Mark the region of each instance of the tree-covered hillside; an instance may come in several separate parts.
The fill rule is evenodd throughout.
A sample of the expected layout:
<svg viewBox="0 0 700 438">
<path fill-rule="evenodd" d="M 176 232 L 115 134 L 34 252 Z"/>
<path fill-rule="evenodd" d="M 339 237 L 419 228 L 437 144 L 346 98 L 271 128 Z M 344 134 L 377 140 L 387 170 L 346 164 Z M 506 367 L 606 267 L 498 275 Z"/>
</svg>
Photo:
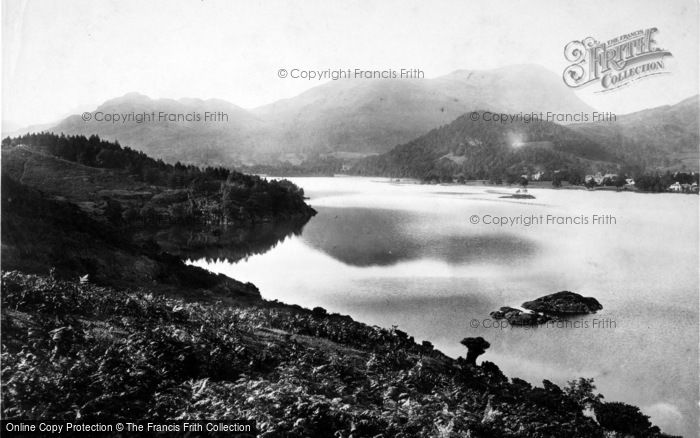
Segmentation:
<svg viewBox="0 0 700 438">
<path fill-rule="evenodd" d="M 41 133 L 3 139 L 3 171 L 22 183 L 76 202 L 103 199 L 106 204 L 107 218 L 115 223 L 194 222 L 215 224 L 238 223 L 250 223 L 311 216 L 314 211 L 305 204 L 303 190 L 286 180 L 269 180 L 219 167 L 200 168 L 192 165 L 170 164 L 149 157 L 143 153 L 115 143 L 105 141 L 96 136 L 70 136 Z"/>
<path fill-rule="evenodd" d="M 493 121 L 484 121 L 482 115 L 475 122 L 469 113 L 460 117 L 448 125 L 438 128 L 408 143 L 396 147 L 388 153 L 360 161 L 353 170 L 357 174 L 423 178 L 505 179 L 510 175 L 520 175 L 527 172 L 549 172 L 566 170 L 581 172 L 596 164 L 613 167 L 615 158 L 611 153 L 596 143 L 564 126 L 542 121 L 500 123 Z"/>
</svg>

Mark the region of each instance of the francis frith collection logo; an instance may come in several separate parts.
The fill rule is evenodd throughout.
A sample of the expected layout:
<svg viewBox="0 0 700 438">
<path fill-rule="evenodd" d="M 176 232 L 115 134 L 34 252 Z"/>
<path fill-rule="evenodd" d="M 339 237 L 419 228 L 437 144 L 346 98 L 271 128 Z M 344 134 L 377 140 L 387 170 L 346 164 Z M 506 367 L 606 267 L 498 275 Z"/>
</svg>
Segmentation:
<svg viewBox="0 0 700 438">
<path fill-rule="evenodd" d="M 572 41 L 565 46 L 564 53 L 567 60 L 572 63 L 563 71 L 563 79 L 568 87 L 577 88 L 598 83 L 602 89 L 597 92 L 604 92 L 618 89 L 640 79 L 654 75 L 667 73 L 664 57 L 673 55 L 669 51 L 658 47 L 654 36 L 658 32 L 658 28 L 648 28 L 621 35 L 604 42 L 600 42 L 591 37 L 580 40 Z"/>
</svg>

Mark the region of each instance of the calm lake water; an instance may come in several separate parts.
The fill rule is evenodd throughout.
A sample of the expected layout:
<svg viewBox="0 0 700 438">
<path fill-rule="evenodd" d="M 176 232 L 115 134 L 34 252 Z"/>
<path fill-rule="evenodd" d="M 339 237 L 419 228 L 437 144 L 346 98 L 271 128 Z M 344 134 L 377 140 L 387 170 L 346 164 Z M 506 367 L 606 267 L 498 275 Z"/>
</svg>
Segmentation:
<svg viewBox="0 0 700 438">
<path fill-rule="evenodd" d="M 451 357 L 466 353 L 458 342 L 466 336 L 483 336 L 492 346 L 480 359 L 495 362 L 508 377 L 520 377 L 538 385 L 546 378 L 560 384 L 580 376 L 592 377 L 607 401 L 623 401 L 640 406 L 665 432 L 698 437 L 698 197 L 689 195 L 594 192 L 571 190 L 530 189 L 537 199 L 523 200 L 499 198 L 515 190 L 496 186 L 435 186 L 393 183 L 385 179 L 340 177 L 291 179 L 303 188 L 318 213 L 299 233 L 282 240 L 266 252 L 237 261 L 202 259 L 189 262 L 258 286 L 264 298 L 347 314 L 362 322 L 388 327 L 395 324 L 420 340 L 428 340 Z M 488 313 L 505 305 L 517 307 L 525 301 L 564 289 L 597 298 L 605 308 L 597 314 L 571 320 L 575 327 L 544 327 L 529 329 L 493 326 Z M 487 223 L 491 216 L 517 217 L 563 217 L 589 224 L 518 224 L 502 226 Z M 593 224 L 593 215 L 614 217 L 614 223 Z"/>
</svg>

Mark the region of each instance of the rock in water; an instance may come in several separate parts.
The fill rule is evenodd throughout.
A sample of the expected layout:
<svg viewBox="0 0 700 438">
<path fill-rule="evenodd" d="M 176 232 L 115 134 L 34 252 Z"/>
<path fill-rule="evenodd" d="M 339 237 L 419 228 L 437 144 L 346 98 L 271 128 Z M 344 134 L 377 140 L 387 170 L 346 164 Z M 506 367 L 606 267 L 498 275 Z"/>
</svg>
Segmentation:
<svg viewBox="0 0 700 438">
<path fill-rule="evenodd" d="M 509 307 L 502 307 L 497 311 L 491 312 L 490 316 L 494 319 L 498 320 L 503 319 L 507 320 L 510 325 L 524 326 L 527 325 L 536 325 L 545 323 L 551 319 L 551 318 L 545 315 L 537 313 L 528 313 L 521 310 Z"/>
<path fill-rule="evenodd" d="M 535 196 L 528 194 L 514 194 L 510 195 L 501 196 L 498 198 L 518 199 L 536 199 Z"/>
<path fill-rule="evenodd" d="M 603 308 L 601 304 L 594 298 L 590 297 L 584 297 L 576 293 L 568 291 L 562 291 L 548 295 L 523 303 L 522 307 L 529 310 L 547 315 L 562 316 L 586 314 L 594 313 Z"/>
</svg>

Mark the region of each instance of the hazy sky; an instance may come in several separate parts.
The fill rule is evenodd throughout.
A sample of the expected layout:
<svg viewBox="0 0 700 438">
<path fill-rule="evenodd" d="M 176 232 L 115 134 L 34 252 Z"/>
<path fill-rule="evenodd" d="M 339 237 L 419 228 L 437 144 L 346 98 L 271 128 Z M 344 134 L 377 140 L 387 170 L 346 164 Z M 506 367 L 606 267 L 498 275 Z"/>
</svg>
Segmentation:
<svg viewBox="0 0 700 438">
<path fill-rule="evenodd" d="M 621 90 L 597 95 L 591 90 L 577 91 L 580 97 L 599 110 L 623 113 L 658 105 L 671 104 L 698 92 L 698 4 L 696 0 L 563 1 L 559 0 L 500 1 L 330 0 L 200 1 L 2 0 L 2 119 L 22 125 L 48 122 L 78 111 L 87 110 L 108 99 L 136 90 L 152 97 L 222 98 L 243 107 L 253 107 L 298 94 L 320 82 L 276 77 L 279 68 L 294 69 L 360 68 L 377 69 L 421 68 L 427 77 L 436 77 L 458 69 L 488 69 L 512 64 L 539 63 L 559 76 L 568 64 L 562 52 L 566 42 L 591 36 L 603 41 L 641 28 L 658 27 L 657 44 L 675 55 L 666 62 L 672 74 L 647 79 Z"/>
</svg>

